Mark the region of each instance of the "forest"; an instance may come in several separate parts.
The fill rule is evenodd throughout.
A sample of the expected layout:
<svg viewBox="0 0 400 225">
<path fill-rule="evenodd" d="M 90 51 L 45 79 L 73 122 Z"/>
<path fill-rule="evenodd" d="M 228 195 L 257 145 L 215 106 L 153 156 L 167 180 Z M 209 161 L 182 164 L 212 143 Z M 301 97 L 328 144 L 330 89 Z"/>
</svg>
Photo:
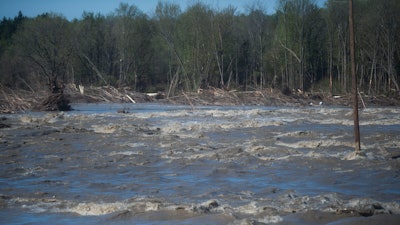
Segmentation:
<svg viewBox="0 0 400 225">
<path fill-rule="evenodd" d="M 121 3 L 118 8 L 106 15 L 84 12 L 81 18 L 69 21 L 62 14 L 46 13 L 29 19 L 20 12 L 13 18 L 2 18 L 0 25 L 0 87 L 15 90 L 21 89 L 32 91 L 47 89 L 55 94 L 65 83 L 87 86 L 99 86 L 128 87 L 138 92 L 163 92 L 167 96 L 173 96 L 181 91 L 194 92 L 212 87 L 228 90 L 250 91 L 272 89 L 307 92 L 323 92 L 333 94 L 349 93 L 351 89 L 348 13 L 348 1 L 328 0 L 323 7 L 317 6 L 313 0 L 278 0 L 276 13 L 268 15 L 262 2 L 255 2 L 242 13 L 233 6 L 221 9 L 216 9 L 198 1 L 184 10 L 177 4 L 160 1 L 152 15 L 147 15 L 134 5 Z M 356 44 L 356 66 L 359 91 L 367 95 L 399 95 L 400 73 L 400 0 L 354 0 L 354 9 Z"/>
</svg>

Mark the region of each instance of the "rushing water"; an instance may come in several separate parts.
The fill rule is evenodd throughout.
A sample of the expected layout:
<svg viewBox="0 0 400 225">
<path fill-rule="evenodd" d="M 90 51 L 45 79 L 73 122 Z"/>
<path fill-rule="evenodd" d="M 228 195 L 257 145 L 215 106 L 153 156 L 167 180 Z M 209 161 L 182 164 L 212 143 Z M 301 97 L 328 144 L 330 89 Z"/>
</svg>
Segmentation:
<svg viewBox="0 0 400 225">
<path fill-rule="evenodd" d="M 4 224 L 40 224 L 45 222 L 55 224 L 400 224 L 400 108 L 370 108 L 360 111 L 363 156 L 353 155 L 352 111 L 348 108 L 312 107 L 291 108 L 268 107 L 196 107 L 147 104 L 81 104 L 73 106 L 74 111 L 63 113 L 28 113 L 16 115 L 3 115 L 4 122 L 12 127 L 0 129 L 0 222 Z M 128 113 L 116 113 L 121 109 Z"/>
</svg>

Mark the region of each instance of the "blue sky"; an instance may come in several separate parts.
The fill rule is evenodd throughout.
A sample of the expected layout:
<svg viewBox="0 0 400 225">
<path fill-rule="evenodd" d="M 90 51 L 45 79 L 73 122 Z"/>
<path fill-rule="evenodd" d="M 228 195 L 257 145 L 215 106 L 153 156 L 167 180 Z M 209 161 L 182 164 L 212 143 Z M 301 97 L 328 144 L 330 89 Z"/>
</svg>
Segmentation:
<svg viewBox="0 0 400 225">
<path fill-rule="evenodd" d="M 121 2 L 127 3 L 131 5 L 134 4 L 143 12 L 151 16 L 159 0 L 0 0 L 0 20 L 4 17 L 12 18 L 18 14 L 18 11 L 22 11 L 23 15 L 30 17 L 34 17 L 45 12 L 52 12 L 64 15 L 67 19 L 72 20 L 74 17 L 79 19 L 84 11 L 89 12 L 100 13 L 104 15 L 114 12 Z M 250 5 L 255 1 L 251 0 L 202 0 L 200 1 L 215 8 L 224 8 L 231 4 L 243 13 L 248 5 Z M 198 1 L 199 0 L 168 0 L 168 2 L 180 4 L 183 11 L 188 6 Z M 268 13 L 273 13 L 275 10 L 275 4 L 276 0 L 260 0 L 265 6 Z M 324 0 L 315 0 L 319 5 L 323 5 Z"/>
</svg>

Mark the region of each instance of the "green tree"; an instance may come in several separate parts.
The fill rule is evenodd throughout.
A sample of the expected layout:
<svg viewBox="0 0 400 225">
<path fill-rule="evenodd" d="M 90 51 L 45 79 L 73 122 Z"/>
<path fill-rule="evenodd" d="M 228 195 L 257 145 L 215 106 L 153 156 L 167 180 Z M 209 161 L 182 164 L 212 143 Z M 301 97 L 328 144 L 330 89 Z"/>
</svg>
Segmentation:
<svg viewBox="0 0 400 225">
<path fill-rule="evenodd" d="M 185 13 L 181 14 L 177 22 L 177 33 L 179 42 L 177 46 L 179 54 L 182 58 L 184 67 L 185 74 L 187 80 L 184 82 L 188 84 L 188 90 L 197 90 L 200 88 L 201 82 L 208 79 L 211 71 L 213 54 L 212 45 L 212 32 L 210 31 L 212 14 L 213 13 L 209 7 L 201 3 L 197 3 L 189 7 Z"/>
<path fill-rule="evenodd" d="M 136 6 L 132 5 L 131 6 L 125 3 L 120 3 L 119 9 L 116 9 L 114 21 L 115 21 L 113 28 L 112 33 L 116 41 L 116 45 L 118 53 L 118 57 L 117 59 L 119 67 L 118 78 L 118 85 L 120 86 L 124 84 L 129 79 L 133 78 L 135 85 L 137 82 L 137 62 L 139 61 L 136 56 L 136 53 L 139 52 L 138 46 L 142 40 L 140 38 L 140 30 L 137 29 L 139 25 L 137 19 L 140 17 L 144 16 L 139 10 Z M 144 51 L 147 49 L 142 49 L 139 51 Z"/>
<path fill-rule="evenodd" d="M 26 65 L 21 61 L 19 57 L 14 54 L 15 52 L 13 48 L 14 47 L 12 38 L 19 28 L 20 29 L 24 21 L 29 19 L 23 15 L 21 11 L 12 19 L 4 17 L 0 23 L 0 83 L 13 88 L 29 88 L 29 83 L 28 85 L 24 76 L 24 72 Z"/>
<path fill-rule="evenodd" d="M 62 80 L 66 80 L 69 75 L 68 70 L 70 66 L 70 61 L 73 50 L 71 39 L 72 34 L 69 22 L 61 16 L 53 14 L 45 14 L 35 18 L 35 19 L 25 21 L 21 30 L 18 31 L 15 36 L 15 43 L 17 54 L 26 61 L 25 62 L 32 66 L 32 71 L 27 71 L 27 73 L 37 76 L 38 79 L 45 80 L 47 85 L 52 93 L 56 93 L 62 90 Z"/>
<path fill-rule="evenodd" d="M 189 91 L 188 75 L 180 48 L 181 41 L 180 39 L 178 25 L 178 20 L 182 13 L 179 5 L 159 1 L 156 10 L 155 17 L 160 37 L 163 41 L 164 45 L 164 49 L 168 52 L 168 73 L 168 86 L 167 97 L 173 95 L 178 86 L 182 85 Z"/>
<path fill-rule="evenodd" d="M 379 38 L 379 45 L 382 50 L 382 57 L 384 61 L 381 65 L 385 71 L 386 77 L 387 82 L 385 82 L 386 90 L 395 89 L 399 94 L 400 92 L 396 68 L 396 64 L 399 66 L 398 60 L 396 63 L 396 55 L 399 56 L 399 41 L 398 31 L 400 28 L 400 18 L 399 14 L 400 10 L 400 5 L 398 1 L 392 0 L 382 0 L 380 5 L 377 5 L 377 10 L 380 16 L 380 20 L 377 28 L 378 28 L 382 38 Z"/>
<path fill-rule="evenodd" d="M 354 2 L 354 10 L 356 37 L 356 55 L 358 59 L 356 67 L 360 90 L 371 94 L 386 93 L 392 90 L 399 91 L 399 87 L 397 71 L 399 67 L 399 51 L 398 42 L 399 36 L 398 13 L 400 10 L 398 1 L 392 0 L 379 1 L 367 0 L 358 0 Z M 328 69 L 331 79 L 331 91 L 335 80 L 339 83 L 341 88 L 344 92 L 348 92 L 349 88 L 349 55 L 348 43 L 349 39 L 348 30 L 348 6 L 347 2 L 328 0 L 325 7 L 325 20 L 327 25 L 328 35 L 327 45 L 329 50 Z"/>
<path fill-rule="evenodd" d="M 249 57 L 251 75 L 252 77 L 251 79 L 254 86 L 262 90 L 265 87 L 270 86 L 271 82 L 273 82 L 273 78 L 267 75 L 272 73 L 267 70 L 268 66 L 272 63 L 268 60 L 273 43 L 273 32 L 275 28 L 275 24 L 274 17 L 266 15 L 266 10 L 263 9 L 265 8 L 259 1 L 258 3 L 250 7 L 249 10 L 246 23 L 246 32 L 248 35 L 248 40 L 250 44 L 250 49 L 251 49 Z"/>
<path fill-rule="evenodd" d="M 318 28 L 323 27 L 314 21 L 322 21 L 317 5 L 310 0 L 280 0 L 278 10 L 279 26 L 278 24 L 277 43 L 282 47 L 284 58 L 283 62 L 285 66 L 284 72 L 283 81 L 290 89 L 299 89 L 303 91 L 315 80 L 315 76 L 319 71 L 320 62 L 313 60 L 319 58 L 321 55 L 319 49 L 323 47 L 323 38 L 319 38 L 322 32 Z"/>
<path fill-rule="evenodd" d="M 108 43 L 106 41 L 106 34 L 107 30 L 105 17 L 99 14 L 84 12 L 80 21 L 75 21 L 74 26 L 75 34 L 75 52 L 78 60 L 74 61 L 74 64 L 76 79 L 75 76 L 73 82 L 78 82 L 86 85 L 89 84 L 99 85 L 104 84 L 109 84 L 110 80 L 108 78 L 107 74 L 112 64 L 109 62 L 110 54 L 113 50 L 108 47 Z"/>
<path fill-rule="evenodd" d="M 235 34 L 234 30 L 235 14 L 236 9 L 230 5 L 229 7 L 221 11 L 222 12 L 213 13 L 211 24 L 212 38 L 213 54 L 215 57 L 215 62 L 219 76 L 219 80 L 216 84 L 220 86 L 229 88 L 230 83 L 233 73 L 233 67 L 236 56 L 235 46 Z"/>
<path fill-rule="evenodd" d="M 4 17 L 0 23 L 0 57 L 5 51 L 5 50 L 11 46 L 11 42 L 13 34 L 16 32 L 19 27 L 19 26 L 28 18 L 23 15 L 21 11 L 19 11 L 18 15 L 13 18 L 14 19 L 6 18 Z"/>
<path fill-rule="evenodd" d="M 195 2 L 184 11 L 176 4 L 160 1 L 151 19 L 135 6 L 123 3 L 111 14 L 105 15 L 84 12 L 81 19 L 68 21 L 60 15 L 48 14 L 29 19 L 20 13 L 13 19 L 4 18 L 0 23 L 0 82 L 9 86 L 16 86 L 31 89 L 40 83 L 50 85 L 53 92 L 57 92 L 61 83 L 80 83 L 86 85 L 102 85 L 129 86 L 138 91 L 151 91 L 166 90 L 168 96 L 174 95 L 176 91 L 196 91 L 200 88 L 215 87 L 230 89 L 261 90 L 270 87 L 286 87 L 292 90 L 308 91 L 316 88 L 315 84 L 329 81 L 331 95 L 337 91 L 348 92 L 351 82 L 349 78 L 350 66 L 348 7 L 347 1 L 327 0 L 325 8 L 318 8 L 314 0 L 279 0 L 276 14 L 267 15 L 264 5 L 259 1 L 250 6 L 246 13 L 239 14 L 235 7 L 231 6 L 221 9 L 214 9 L 200 2 Z M 355 0 L 356 55 L 358 59 L 356 66 L 360 90 L 372 94 L 389 93 L 399 93 L 400 48 L 399 1 L 393 0 L 374 1 L 370 0 Z"/>
</svg>

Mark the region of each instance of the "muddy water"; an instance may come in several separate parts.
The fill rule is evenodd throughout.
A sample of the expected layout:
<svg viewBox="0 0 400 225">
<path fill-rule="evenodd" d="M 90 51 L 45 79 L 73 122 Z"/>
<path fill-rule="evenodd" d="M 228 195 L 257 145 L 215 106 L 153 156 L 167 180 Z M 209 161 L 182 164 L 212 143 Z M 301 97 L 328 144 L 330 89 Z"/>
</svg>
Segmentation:
<svg viewBox="0 0 400 225">
<path fill-rule="evenodd" d="M 55 224 L 400 224 L 400 108 L 370 108 L 360 112 L 363 156 L 353 155 L 352 117 L 351 109 L 322 107 L 285 108 L 263 107 L 195 107 L 142 104 L 130 105 L 92 104 L 73 106 L 75 111 L 64 113 L 28 113 L 17 115 L 6 115 L 4 122 L 12 127 L 0 129 L 0 221 L 4 224 L 39 224 L 45 222 Z M 123 107 L 128 113 L 122 114 L 116 112 Z"/>
</svg>

